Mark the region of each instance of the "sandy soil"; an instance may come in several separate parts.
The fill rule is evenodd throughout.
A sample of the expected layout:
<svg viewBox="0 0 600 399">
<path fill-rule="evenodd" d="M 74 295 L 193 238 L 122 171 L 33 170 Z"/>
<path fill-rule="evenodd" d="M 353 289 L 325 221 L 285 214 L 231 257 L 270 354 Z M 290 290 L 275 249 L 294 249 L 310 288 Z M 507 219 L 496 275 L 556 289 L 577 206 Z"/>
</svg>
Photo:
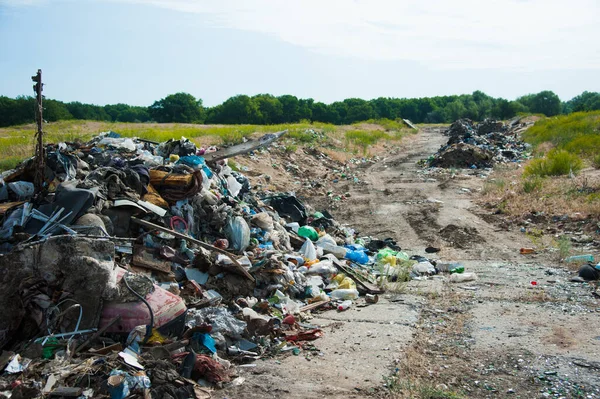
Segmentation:
<svg viewBox="0 0 600 399">
<path fill-rule="evenodd" d="M 240 398 L 350 398 L 373 397 L 426 398 L 501 398 L 505 397 L 526 398 L 560 397 L 567 398 L 600 398 L 600 302 L 592 294 L 593 286 L 569 281 L 573 273 L 561 267 L 551 255 L 519 255 L 519 249 L 532 243 L 517 230 L 509 233 L 479 216 L 486 212 L 475 205 L 474 199 L 485 180 L 475 171 L 460 171 L 453 175 L 432 173 L 417 166 L 416 162 L 435 152 L 447 140 L 436 127 L 404 139 L 399 148 L 377 162 L 360 164 L 354 170 L 361 182 L 346 180 L 331 184 L 332 174 L 322 171 L 322 187 L 311 194 L 301 190 L 301 182 L 295 185 L 316 208 L 329 208 L 336 219 L 354 227 L 364 235 L 393 238 L 408 252 L 446 261 L 461 261 L 468 272 L 478 274 L 478 281 L 453 284 L 441 275 L 426 281 L 412 281 L 395 292 L 389 292 L 375 305 L 353 308 L 345 312 L 327 311 L 316 314 L 310 323 L 324 329 L 325 337 L 313 342 L 314 349 L 300 354 L 259 361 L 254 367 L 240 369 L 244 384 L 215 393 L 215 397 Z M 350 194 L 334 208 L 330 209 L 329 185 L 337 192 Z M 267 183 L 280 189 L 286 180 L 294 188 L 294 175 L 281 172 L 281 181 Z M 432 256 L 423 250 L 431 244 L 442 250 Z"/>
</svg>

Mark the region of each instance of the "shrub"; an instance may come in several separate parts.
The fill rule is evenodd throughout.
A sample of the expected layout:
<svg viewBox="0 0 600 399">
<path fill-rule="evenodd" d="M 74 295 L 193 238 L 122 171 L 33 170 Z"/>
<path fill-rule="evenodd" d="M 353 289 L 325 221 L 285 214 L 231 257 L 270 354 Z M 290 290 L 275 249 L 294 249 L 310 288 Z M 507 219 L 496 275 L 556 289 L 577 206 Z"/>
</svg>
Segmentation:
<svg viewBox="0 0 600 399">
<path fill-rule="evenodd" d="M 570 173 L 577 173 L 583 168 L 583 162 L 579 157 L 564 150 L 552 150 L 543 158 L 538 158 L 531 161 L 526 167 L 524 173 L 524 177 L 535 176 L 541 177 L 548 176 L 555 176 L 566 175 Z"/>
</svg>

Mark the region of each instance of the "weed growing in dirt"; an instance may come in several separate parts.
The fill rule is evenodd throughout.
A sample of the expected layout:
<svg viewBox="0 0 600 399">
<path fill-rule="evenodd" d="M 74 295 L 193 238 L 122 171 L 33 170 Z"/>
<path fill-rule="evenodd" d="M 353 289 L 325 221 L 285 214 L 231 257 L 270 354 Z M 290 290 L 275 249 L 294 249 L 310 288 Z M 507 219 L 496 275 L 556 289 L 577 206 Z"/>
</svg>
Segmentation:
<svg viewBox="0 0 600 399">
<path fill-rule="evenodd" d="M 287 153 L 293 153 L 297 151 L 298 147 L 296 144 L 289 144 L 284 147 L 284 151 Z"/>
<path fill-rule="evenodd" d="M 384 377 L 384 382 L 393 395 L 400 398 L 423 399 L 464 399 L 464 396 L 456 392 L 436 387 L 432 384 L 426 383 L 417 383 L 403 380 L 399 380 L 395 375 L 391 377 Z"/>
<path fill-rule="evenodd" d="M 524 176 L 529 177 L 561 176 L 579 172 L 583 167 L 583 162 L 578 156 L 565 150 L 551 150 L 545 157 L 534 159 L 525 167 Z"/>
<path fill-rule="evenodd" d="M 600 169 L 600 154 L 599 154 L 595 156 L 592 161 L 593 166 L 597 169 Z"/>
<path fill-rule="evenodd" d="M 553 241 L 553 247 L 557 249 L 558 251 L 559 260 L 565 259 L 567 257 L 571 255 L 572 251 L 572 243 L 569 237 L 567 236 L 562 236 L 556 240 Z"/>
<path fill-rule="evenodd" d="M 543 179 L 542 179 L 538 177 L 532 177 L 525 179 L 523 182 L 523 192 L 524 192 L 528 194 L 541 190 L 543 186 Z"/>
<path fill-rule="evenodd" d="M 504 191 L 504 190 L 506 186 L 506 181 L 503 179 L 491 179 L 487 181 L 484 184 L 482 191 L 483 194 L 488 194 L 494 192 L 500 191 Z"/>
</svg>

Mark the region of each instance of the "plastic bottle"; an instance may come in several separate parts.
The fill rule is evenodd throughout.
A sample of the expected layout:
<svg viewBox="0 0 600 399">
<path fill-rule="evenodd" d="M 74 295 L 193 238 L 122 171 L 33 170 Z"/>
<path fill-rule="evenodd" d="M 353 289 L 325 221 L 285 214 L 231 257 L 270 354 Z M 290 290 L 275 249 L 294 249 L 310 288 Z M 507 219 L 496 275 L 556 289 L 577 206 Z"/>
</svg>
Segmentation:
<svg viewBox="0 0 600 399">
<path fill-rule="evenodd" d="M 588 254 L 584 255 L 580 255 L 572 256 L 565 258 L 565 262 L 570 263 L 583 263 L 594 262 L 594 258 L 592 254 Z"/>
<path fill-rule="evenodd" d="M 449 270 L 451 274 L 452 273 L 463 273 L 464 271 L 465 270 L 463 265 L 459 264 L 452 265 Z"/>
<path fill-rule="evenodd" d="M 330 295 L 332 299 L 348 300 L 352 299 L 356 299 L 360 296 L 359 295 L 358 291 L 355 289 L 338 289 L 331 292 Z"/>
<path fill-rule="evenodd" d="M 338 311 L 344 311 L 348 309 L 352 305 L 352 301 L 350 300 L 346 300 L 344 301 L 338 305 Z"/>
</svg>

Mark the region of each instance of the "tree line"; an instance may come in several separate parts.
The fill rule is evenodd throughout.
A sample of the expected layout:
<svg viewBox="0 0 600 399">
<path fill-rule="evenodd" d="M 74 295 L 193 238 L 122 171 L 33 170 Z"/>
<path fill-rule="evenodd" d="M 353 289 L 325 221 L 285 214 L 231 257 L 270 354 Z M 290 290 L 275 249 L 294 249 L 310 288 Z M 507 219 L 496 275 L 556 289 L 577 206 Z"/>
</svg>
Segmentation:
<svg viewBox="0 0 600 399">
<path fill-rule="evenodd" d="M 600 93 L 587 91 L 564 103 L 552 90 L 526 95 L 513 101 L 489 96 L 479 90 L 471 94 L 417 98 L 396 98 L 382 97 L 370 100 L 351 98 L 327 104 L 290 95 L 274 96 L 266 93 L 253 96 L 237 95 L 214 107 L 204 107 L 202 101 L 187 93 L 176 93 L 154 102 L 148 107 L 114 104 L 102 106 L 77 102 L 66 102 L 50 99 L 44 99 L 44 119 L 49 122 L 74 119 L 119 122 L 197 123 L 217 124 L 264 124 L 294 123 L 304 120 L 329 123 L 338 125 L 382 118 L 394 120 L 400 118 L 408 119 L 415 123 L 449 123 L 460 118 L 468 118 L 478 121 L 488 118 L 507 119 L 522 113 L 542 114 L 549 116 L 581 111 L 600 110 Z M 14 98 L 0 96 L 0 127 L 34 122 L 35 98 L 22 96 Z"/>
</svg>

